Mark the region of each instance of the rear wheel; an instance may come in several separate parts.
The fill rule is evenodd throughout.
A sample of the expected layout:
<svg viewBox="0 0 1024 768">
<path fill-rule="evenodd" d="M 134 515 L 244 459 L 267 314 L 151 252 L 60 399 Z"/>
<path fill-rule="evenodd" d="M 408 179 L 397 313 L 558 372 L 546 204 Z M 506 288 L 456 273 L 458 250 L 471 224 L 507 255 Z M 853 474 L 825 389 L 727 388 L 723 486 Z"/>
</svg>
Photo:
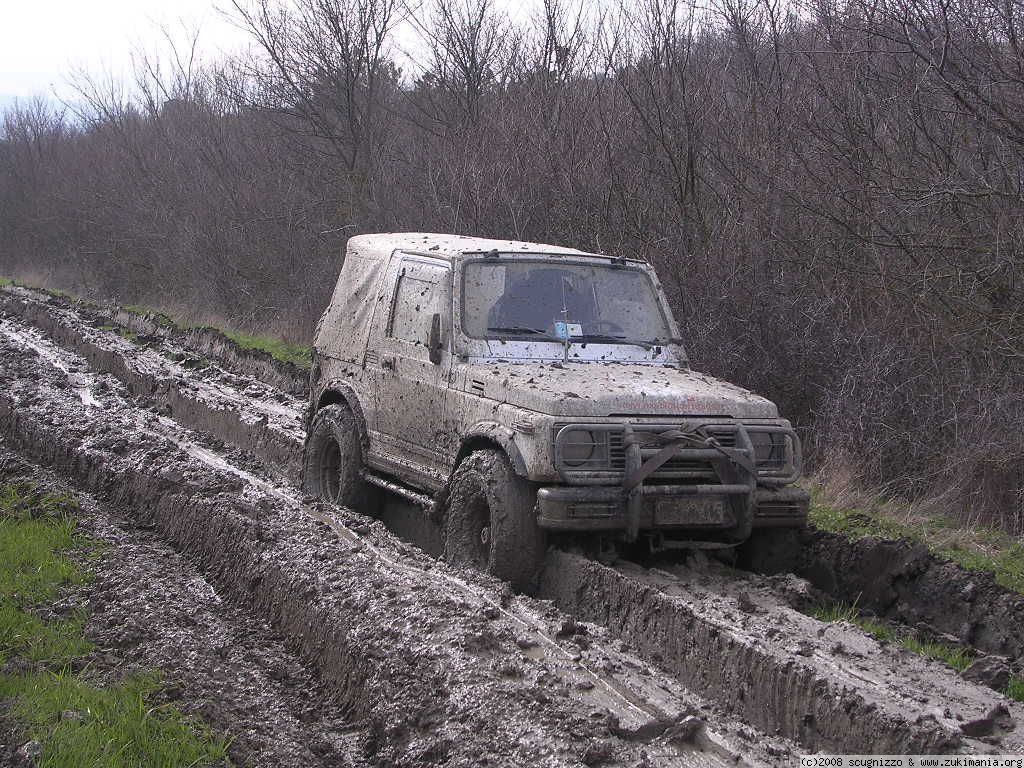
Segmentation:
<svg viewBox="0 0 1024 768">
<path fill-rule="evenodd" d="M 359 429 L 353 414 L 347 406 L 336 404 L 326 406 L 316 413 L 310 426 L 304 453 L 303 489 L 307 493 L 365 514 L 376 515 L 379 500 L 378 490 L 367 484 L 362 478 L 363 456 Z"/>
<path fill-rule="evenodd" d="M 451 481 L 445 527 L 445 559 L 455 564 L 469 565 L 510 583 L 518 591 L 527 591 L 533 588 L 543 560 L 545 545 L 544 531 L 537 526 L 534 510 L 536 497 L 535 490 L 529 482 L 516 474 L 504 452 L 494 449 L 475 451 L 458 466 Z"/>
</svg>

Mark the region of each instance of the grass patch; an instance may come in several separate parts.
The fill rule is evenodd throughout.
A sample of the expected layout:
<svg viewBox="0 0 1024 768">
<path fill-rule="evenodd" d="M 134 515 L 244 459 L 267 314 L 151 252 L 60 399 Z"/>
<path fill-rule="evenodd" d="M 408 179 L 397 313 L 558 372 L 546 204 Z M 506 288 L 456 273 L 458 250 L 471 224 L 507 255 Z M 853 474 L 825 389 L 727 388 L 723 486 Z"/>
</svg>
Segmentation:
<svg viewBox="0 0 1024 768">
<path fill-rule="evenodd" d="M 1024 702 L 1024 679 L 1015 676 L 1010 678 L 1006 693 L 1007 697 L 1019 702 Z"/>
<path fill-rule="evenodd" d="M 3 286 L 11 285 L 13 281 L 11 279 L 3 277 L 0 277 L 0 287 L 5 287 Z"/>
<path fill-rule="evenodd" d="M 83 673 L 70 672 L 70 662 L 93 649 L 83 634 L 86 613 L 54 618 L 40 610 L 55 600 L 65 589 L 89 582 L 88 557 L 99 545 L 76 531 L 77 502 L 68 495 L 49 493 L 33 484 L 23 482 L 0 485 L 0 670 L 0 698 L 7 713 L 17 721 L 27 739 L 37 739 L 42 745 L 35 764 L 56 768 L 90 765 L 118 768 L 132 766 L 195 766 L 227 764 L 225 741 L 213 735 L 207 727 L 188 718 L 171 705 L 155 705 L 151 702 L 161 685 L 159 674 L 149 673 L 127 677 L 115 685 L 97 686 Z M 11 659 L 18 659 L 23 663 L 7 666 Z"/>
<path fill-rule="evenodd" d="M 288 343 L 272 337 L 247 335 L 236 331 L 219 329 L 226 336 L 243 348 L 263 351 L 280 361 L 307 368 L 311 367 L 311 347 Z"/>
<path fill-rule="evenodd" d="M 982 527 L 965 527 L 942 515 L 919 515 L 901 514 L 882 505 L 870 510 L 858 507 L 844 508 L 827 502 L 820 488 L 812 490 L 809 520 L 815 527 L 854 539 L 867 537 L 908 539 L 922 543 L 935 555 L 955 563 L 965 570 L 991 573 L 999 585 L 1024 595 L 1024 545 L 1012 536 L 1000 530 Z"/>
<path fill-rule="evenodd" d="M 180 322 L 158 309 L 145 305 L 127 305 L 121 308 L 130 313 L 148 317 L 159 326 L 170 329 L 186 329 L 188 325 Z"/>
<path fill-rule="evenodd" d="M 88 765 L 109 768 L 132 768 L 143 765 L 155 768 L 173 768 L 227 763 L 227 744 L 202 724 L 184 716 L 175 706 L 167 704 L 155 706 L 150 702 L 161 686 L 160 677 L 153 673 L 127 676 L 116 686 L 98 687 L 64 669 L 60 671 L 0 676 L 0 698 L 11 698 L 16 701 L 9 712 L 24 728 L 29 738 L 41 740 L 42 749 L 36 763 L 57 768 Z"/>
<path fill-rule="evenodd" d="M 964 670 L 975 658 L 971 651 L 959 646 L 936 642 L 924 642 L 888 623 L 861 616 L 855 605 L 840 603 L 816 607 L 812 612 L 812 616 L 823 622 L 830 623 L 843 621 L 856 625 L 878 640 L 895 643 L 919 655 L 942 662 L 958 671 Z"/>
</svg>

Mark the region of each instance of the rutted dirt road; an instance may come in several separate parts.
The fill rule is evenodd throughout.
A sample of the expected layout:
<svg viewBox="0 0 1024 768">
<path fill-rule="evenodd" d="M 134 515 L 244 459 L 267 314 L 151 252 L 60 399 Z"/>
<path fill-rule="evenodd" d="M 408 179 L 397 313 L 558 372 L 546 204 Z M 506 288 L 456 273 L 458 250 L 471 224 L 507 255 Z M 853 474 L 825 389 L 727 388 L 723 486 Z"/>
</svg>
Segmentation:
<svg viewBox="0 0 1024 768">
<path fill-rule="evenodd" d="M 552 602 L 512 595 L 484 576 L 454 572 L 370 519 L 304 499 L 293 488 L 301 455 L 303 403 L 272 368 L 240 365 L 231 373 L 185 345 L 173 332 L 139 340 L 124 338 L 106 325 L 113 319 L 18 289 L 0 292 L 0 429 L 10 447 L 96 495 L 99 507 L 116 511 L 126 549 L 125 569 L 144 573 L 152 562 L 182 551 L 197 565 L 182 580 L 212 584 L 217 602 L 190 603 L 209 636 L 237 637 L 209 622 L 261 627 L 248 641 L 252 670 L 233 642 L 225 643 L 239 673 L 260 676 L 260 653 L 289 668 L 286 679 L 312 691 L 310 708 L 291 714 L 285 691 L 265 711 L 265 729 L 281 724 L 283 744 L 308 745 L 300 730 L 340 734 L 316 743 L 325 755 L 350 751 L 348 762 L 378 764 L 675 765 L 705 763 L 789 764 L 792 754 L 810 750 L 915 752 L 964 751 L 1024 752 L 1024 710 L 993 691 L 965 681 L 941 665 L 886 648 L 849 625 L 823 625 L 789 607 L 810 586 L 793 576 L 770 579 L 712 567 L 649 570 L 625 564 L 612 568 L 552 550 L 540 595 Z M 236 741 L 241 757 L 256 764 L 305 764 L 296 751 L 247 738 Z M 252 734 L 260 726 L 232 715 L 232 687 L 225 683 L 223 707 L 212 706 L 215 727 Z M 208 683 L 182 684 L 183 695 L 215 700 Z M 153 649 L 182 629 L 157 621 Z M 174 656 L 154 651 L 142 657 L 156 666 L 175 667 Z M 165 601 L 158 593 L 146 601 L 159 616 Z M 152 539 L 152 548 L 134 546 L 139 536 Z M 205 354 L 221 356 L 208 339 Z"/>
</svg>

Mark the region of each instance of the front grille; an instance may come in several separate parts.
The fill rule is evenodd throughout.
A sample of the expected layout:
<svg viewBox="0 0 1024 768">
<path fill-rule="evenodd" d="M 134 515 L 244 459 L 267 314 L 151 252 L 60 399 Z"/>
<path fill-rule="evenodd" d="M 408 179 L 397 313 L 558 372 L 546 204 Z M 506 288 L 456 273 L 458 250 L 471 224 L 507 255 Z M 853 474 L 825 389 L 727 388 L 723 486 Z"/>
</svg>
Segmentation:
<svg viewBox="0 0 1024 768">
<path fill-rule="evenodd" d="M 625 473 L 625 448 L 623 444 L 624 432 L 620 430 L 595 434 L 598 441 L 608 440 L 608 461 L 593 462 L 588 460 L 566 466 L 568 471 L 602 471 L 620 473 Z M 672 457 L 651 476 L 653 480 L 703 479 L 716 477 L 714 470 L 707 460 L 688 460 L 681 457 Z M 717 430 L 707 427 L 706 434 L 713 437 L 724 447 L 736 447 L 736 434 L 734 430 Z M 552 456 L 554 453 L 554 439 L 562 428 L 571 425 L 570 421 L 554 424 L 552 435 Z M 664 429 L 672 429 L 673 425 L 665 425 Z"/>
</svg>

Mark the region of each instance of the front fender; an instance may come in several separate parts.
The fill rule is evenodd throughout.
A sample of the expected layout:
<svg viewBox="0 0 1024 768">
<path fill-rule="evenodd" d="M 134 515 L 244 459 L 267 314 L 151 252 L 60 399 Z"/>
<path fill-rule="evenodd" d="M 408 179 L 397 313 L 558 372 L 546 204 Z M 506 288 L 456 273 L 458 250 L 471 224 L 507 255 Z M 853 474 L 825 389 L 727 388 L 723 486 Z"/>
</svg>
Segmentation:
<svg viewBox="0 0 1024 768">
<path fill-rule="evenodd" d="M 473 451 L 481 448 L 495 445 L 502 449 L 509 458 L 513 468 L 517 474 L 524 477 L 528 476 L 528 468 L 521 452 L 515 441 L 516 432 L 507 426 L 494 422 L 478 422 L 462 437 L 455 465 L 457 467 L 463 459 Z"/>
</svg>

